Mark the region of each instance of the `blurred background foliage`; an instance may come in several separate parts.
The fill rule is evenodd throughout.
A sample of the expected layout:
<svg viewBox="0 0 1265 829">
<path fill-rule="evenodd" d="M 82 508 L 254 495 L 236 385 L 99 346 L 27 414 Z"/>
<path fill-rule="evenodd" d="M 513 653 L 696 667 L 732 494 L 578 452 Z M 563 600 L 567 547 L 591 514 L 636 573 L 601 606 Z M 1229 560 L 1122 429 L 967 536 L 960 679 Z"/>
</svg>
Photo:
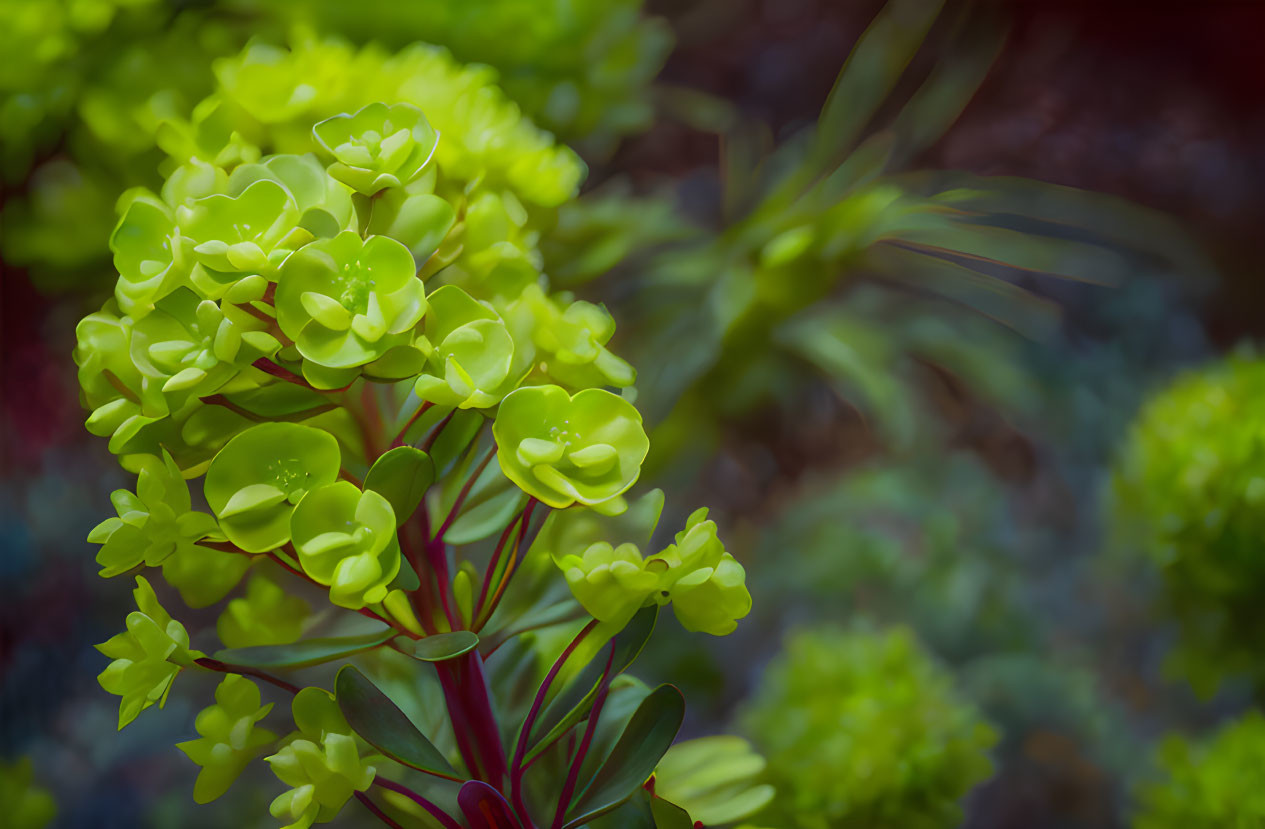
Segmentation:
<svg viewBox="0 0 1265 829">
<path fill-rule="evenodd" d="M 1250 349 L 1220 357 L 1262 333 L 1256 237 L 1265 186 L 1258 60 L 1235 34 L 1265 22 L 1258 10 L 1161 3 L 1142 21 L 1128 3 L 979 3 L 930 0 L 484 0 L 357 4 L 320 0 L 0 0 L 0 253 L 3 257 L 3 499 L 0 503 L 0 799 L 21 826 L 69 826 L 217 826 L 265 813 L 266 783 L 193 812 L 187 794 L 196 767 L 171 758 L 169 743 L 191 735 L 192 710 L 114 732 L 111 707 L 91 678 L 101 667 L 91 646 L 119 615 L 118 597 L 98 589 L 83 539 L 119 475 L 83 433 L 69 362 L 73 321 L 113 283 L 106 244 L 125 188 L 154 184 L 164 126 L 185 121 L 246 43 L 287 45 L 329 36 L 393 50 L 421 40 L 480 65 L 536 123 L 572 144 L 590 168 L 581 199 L 561 209 L 541 243 L 552 282 L 607 305 L 619 325 L 612 347 L 639 368 L 638 395 L 655 431 L 647 479 L 711 510 L 748 573 L 756 609 L 731 638 L 707 645 L 661 632 L 648 669 L 688 692 L 690 737 L 733 728 L 751 743 L 683 742 L 676 769 L 717 826 L 729 822 L 719 802 L 777 791 L 756 826 L 1179 827 L 1256 826 L 1265 741 L 1260 718 L 1258 501 L 1265 493 L 1260 406 L 1264 370 Z M 733 777 L 728 789 L 680 770 L 701 767 Z"/>
</svg>

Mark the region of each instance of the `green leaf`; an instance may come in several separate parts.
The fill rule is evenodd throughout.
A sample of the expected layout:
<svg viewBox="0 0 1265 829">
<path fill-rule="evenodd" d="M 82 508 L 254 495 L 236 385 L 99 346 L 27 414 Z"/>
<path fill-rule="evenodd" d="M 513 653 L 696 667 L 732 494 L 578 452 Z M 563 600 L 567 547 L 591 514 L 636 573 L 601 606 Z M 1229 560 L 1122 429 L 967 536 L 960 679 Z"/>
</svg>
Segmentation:
<svg viewBox="0 0 1265 829">
<path fill-rule="evenodd" d="M 688 812 L 682 808 L 661 797 L 651 797 L 650 804 L 656 829 L 693 829 L 694 824 Z"/>
<path fill-rule="evenodd" d="M 420 660 L 430 662 L 439 662 L 449 660 L 470 652 L 479 644 L 478 634 L 465 630 L 451 632 L 432 635 L 412 643 L 411 655 Z"/>
<path fill-rule="evenodd" d="M 445 534 L 444 539 L 447 543 L 455 545 L 465 545 L 481 540 L 501 531 L 522 507 L 527 497 L 518 489 L 510 484 L 505 491 L 493 495 L 478 503 L 463 509 L 462 513 Z"/>
<path fill-rule="evenodd" d="M 891 0 L 864 32 L 842 68 L 822 110 L 814 155 L 823 158 L 851 144 L 895 86 L 921 45 L 928 30 L 940 12 L 944 0 Z"/>
<path fill-rule="evenodd" d="M 415 769 L 457 780 L 455 771 L 439 751 L 392 701 L 354 666 L 348 665 L 339 670 L 335 682 L 336 701 L 348 723 L 365 741 L 391 759 Z"/>
<path fill-rule="evenodd" d="M 221 650 L 215 654 L 215 659 L 231 664 L 259 668 L 298 668 L 314 666 L 359 653 L 384 644 L 398 634 L 395 630 L 389 628 L 377 632 L 354 636 L 314 639 L 306 640 L 284 645 L 271 645 Z"/>
<path fill-rule="evenodd" d="M 568 810 L 568 814 L 574 816 L 565 824 L 566 829 L 582 825 L 589 820 L 613 809 L 631 797 L 653 773 L 656 765 L 671 745 L 683 721 L 685 704 L 682 694 L 672 685 L 661 685 L 649 694 L 634 713 L 623 733 L 597 772 Z M 657 826 L 658 822 L 659 810 L 655 809 Z M 691 825 L 686 815 L 686 825 Z M 675 821 L 666 825 L 676 826 Z M 675 813 L 665 810 L 666 815 Z"/>
<path fill-rule="evenodd" d="M 373 490 L 384 496 L 393 508 L 398 526 L 407 522 L 414 512 L 435 478 L 434 464 L 428 454 L 412 446 L 401 446 L 389 450 L 376 460 L 365 478 L 365 488 Z"/>
<path fill-rule="evenodd" d="M 529 762 L 553 743 L 555 739 L 582 719 L 589 710 L 597 693 L 605 661 L 594 659 L 557 695 L 533 725 L 533 732 L 544 735 L 533 741 L 532 748 L 526 753 L 525 762 Z M 612 661 L 612 676 L 616 676 L 628 668 L 640 653 L 653 631 L 659 610 L 658 605 L 653 604 L 640 610 L 626 626 L 614 638 L 615 651 Z"/>
</svg>

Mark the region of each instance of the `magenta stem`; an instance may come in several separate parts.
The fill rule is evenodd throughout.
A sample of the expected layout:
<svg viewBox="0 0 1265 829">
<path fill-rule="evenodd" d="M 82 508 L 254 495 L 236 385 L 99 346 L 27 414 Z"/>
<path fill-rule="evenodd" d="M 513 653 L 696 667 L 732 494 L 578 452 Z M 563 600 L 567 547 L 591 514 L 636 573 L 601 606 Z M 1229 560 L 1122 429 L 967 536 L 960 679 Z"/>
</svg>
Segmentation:
<svg viewBox="0 0 1265 829">
<path fill-rule="evenodd" d="M 599 623 L 594 618 L 584 627 L 568 645 L 552 666 L 538 690 L 521 730 L 519 736 L 510 770 L 511 784 L 511 795 L 514 808 L 525 825 L 533 826 L 522 796 L 522 779 L 524 772 L 523 762 L 526 752 L 528 739 L 535 721 L 539 715 L 550 687 L 563 665 L 578 646 Z"/>
<path fill-rule="evenodd" d="M 588 722 L 582 739 L 574 757 L 562 790 L 551 829 L 561 829 L 566 811 L 570 804 L 583 762 L 587 754 L 594 735 L 600 714 L 608 694 L 610 685 L 610 676 L 616 644 L 612 642 L 602 677 L 599 686 L 599 690 L 588 716 Z"/>
<path fill-rule="evenodd" d="M 379 776 L 374 778 L 374 784 L 383 788 L 400 794 L 412 800 L 424 809 L 446 829 L 463 829 L 460 825 L 450 816 L 436 805 L 407 787 Z"/>
</svg>

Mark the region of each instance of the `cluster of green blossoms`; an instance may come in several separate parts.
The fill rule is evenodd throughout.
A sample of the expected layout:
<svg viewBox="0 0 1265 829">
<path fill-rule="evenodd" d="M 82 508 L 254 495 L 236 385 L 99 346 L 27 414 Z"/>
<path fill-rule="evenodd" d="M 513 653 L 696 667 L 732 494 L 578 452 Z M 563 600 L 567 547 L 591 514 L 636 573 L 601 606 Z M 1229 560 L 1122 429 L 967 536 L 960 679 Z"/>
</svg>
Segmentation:
<svg viewBox="0 0 1265 829">
<path fill-rule="evenodd" d="M 1141 548 L 1161 578 L 1165 608 L 1179 622 L 1181 634 L 1173 664 L 1198 690 L 1211 692 L 1225 675 L 1247 675 L 1260 684 L 1265 681 L 1259 658 L 1259 640 L 1265 632 L 1257 598 L 1265 587 L 1265 564 L 1258 550 L 1265 526 L 1265 419 L 1259 414 L 1265 404 L 1265 360 L 1245 355 L 1233 357 L 1182 377 L 1147 403 L 1131 430 L 1114 471 L 1114 516 L 1121 543 Z"/>
<path fill-rule="evenodd" d="M 331 819 L 352 796 L 381 812 L 367 790 L 377 783 L 387 809 L 422 809 L 447 827 L 455 814 L 501 816 L 491 825 L 583 825 L 610 810 L 685 814 L 641 789 L 679 727 L 682 701 L 674 687 L 651 690 L 622 673 L 643 645 L 661 605 L 671 604 L 686 629 L 726 635 L 751 608 L 742 566 L 725 550 L 704 510 L 693 513 L 673 544 L 643 559 L 664 502 L 658 490 L 627 501 L 649 447 L 639 412 L 618 390 L 632 385 L 634 371 L 606 348 L 614 325 L 604 308 L 550 291 L 536 244 L 556 205 L 573 195 L 583 170 L 574 156 L 524 120 L 479 74 L 421 46 L 392 56 L 313 41 L 292 52 L 258 43 L 216 67 L 221 86 L 185 122 L 168 124 L 166 182 L 159 194 L 137 189 L 123 196 L 112 246 L 119 275 L 114 296 L 79 325 L 76 353 L 89 430 L 103 437 L 138 484 L 111 496 L 117 513 L 92 531 L 104 577 L 155 567 L 193 608 L 223 603 L 215 630 L 228 649 L 206 656 L 141 575 L 126 631 L 99 647 L 112 661 L 99 680 L 121 698 L 120 728 L 167 695 L 182 670 L 224 673 L 214 704 L 196 719 L 197 738 L 179 746 L 202 770 L 193 794 L 200 803 L 219 797 L 250 762 L 264 755 L 288 790 L 273 802 L 272 813 L 298 829 Z M 339 671 L 333 693 L 273 675 L 350 659 L 372 671 L 385 650 L 400 655 L 441 685 L 449 716 L 446 731 L 422 734 L 354 664 Z M 292 692 L 295 732 L 278 738 L 255 679 Z M 483 661 L 503 648 L 507 662 L 521 678 L 488 685 Z M 561 736 L 578 727 L 588 731 L 576 756 L 560 757 Z M 379 775 L 423 774 L 422 794 Z M 537 629 L 573 638 L 560 654 Z M 611 755 L 584 756 L 590 741 Z M 313 615 L 312 599 L 333 607 Z M 518 733 L 512 753 L 501 741 Z"/>
<path fill-rule="evenodd" d="M 884 633 L 816 629 L 791 635 L 782 654 L 770 667 L 742 716 L 744 727 L 769 760 L 770 777 L 780 792 L 774 806 L 782 820 L 776 825 L 804 827 L 865 827 L 869 829 L 948 829 L 962 822 L 961 798 L 993 772 L 988 752 L 997 740 L 996 731 L 954 690 L 952 677 L 923 650 L 910 631 L 897 628 Z"/>
<path fill-rule="evenodd" d="M 1137 805 L 1132 825 L 1136 829 L 1167 829 L 1180 826 L 1254 826 L 1265 822 L 1265 792 L 1260 785 L 1260 770 L 1265 762 L 1265 717 L 1255 710 L 1227 724 L 1214 735 L 1197 743 L 1178 736 L 1169 736 L 1161 744 L 1155 758 L 1161 774 L 1141 785 L 1136 792 Z"/>
</svg>

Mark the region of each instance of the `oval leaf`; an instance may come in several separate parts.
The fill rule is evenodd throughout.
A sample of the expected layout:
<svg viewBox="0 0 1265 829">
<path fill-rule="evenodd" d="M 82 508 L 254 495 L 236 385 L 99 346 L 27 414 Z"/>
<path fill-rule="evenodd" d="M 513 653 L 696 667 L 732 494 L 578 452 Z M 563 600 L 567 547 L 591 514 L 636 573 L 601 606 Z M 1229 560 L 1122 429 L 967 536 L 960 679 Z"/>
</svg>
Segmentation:
<svg viewBox="0 0 1265 829">
<path fill-rule="evenodd" d="M 455 771 L 438 750 L 391 700 L 354 666 L 347 665 L 338 672 L 335 683 L 335 694 L 338 705 L 349 725 L 367 742 L 387 757 L 418 770 L 458 781 Z"/>
<path fill-rule="evenodd" d="M 404 524 L 413 514 L 435 477 L 434 465 L 429 455 L 419 449 L 409 446 L 401 446 L 389 450 L 377 459 L 366 475 L 364 487 L 378 492 L 392 505 L 398 526 Z"/>
<path fill-rule="evenodd" d="M 655 767 L 671 745 L 683 721 L 685 704 L 682 694 L 672 685 L 661 685 L 647 696 L 630 719 L 622 734 L 591 780 L 584 788 L 568 810 L 569 820 L 565 827 L 577 827 L 600 815 L 617 807 L 637 792 L 654 771 Z"/>
<path fill-rule="evenodd" d="M 412 642 L 411 655 L 420 660 L 430 662 L 437 662 L 449 660 L 470 652 L 479 644 L 479 637 L 471 631 L 461 630 L 433 635 Z"/>
<path fill-rule="evenodd" d="M 656 829 L 693 829 L 694 823 L 687 811 L 679 806 L 660 797 L 650 797 L 650 805 Z"/>
<path fill-rule="evenodd" d="M 378 632 L 354 636 L 305 640 L 285 645 L 269 645 L 221 650 L 215 654 L 215 659 L 231 664 L 259 668 L 298 668 L 314 666 L 368 650 L 383 644 L 397 635 L 395 630 L 388 628 Z"/>
</svg>

